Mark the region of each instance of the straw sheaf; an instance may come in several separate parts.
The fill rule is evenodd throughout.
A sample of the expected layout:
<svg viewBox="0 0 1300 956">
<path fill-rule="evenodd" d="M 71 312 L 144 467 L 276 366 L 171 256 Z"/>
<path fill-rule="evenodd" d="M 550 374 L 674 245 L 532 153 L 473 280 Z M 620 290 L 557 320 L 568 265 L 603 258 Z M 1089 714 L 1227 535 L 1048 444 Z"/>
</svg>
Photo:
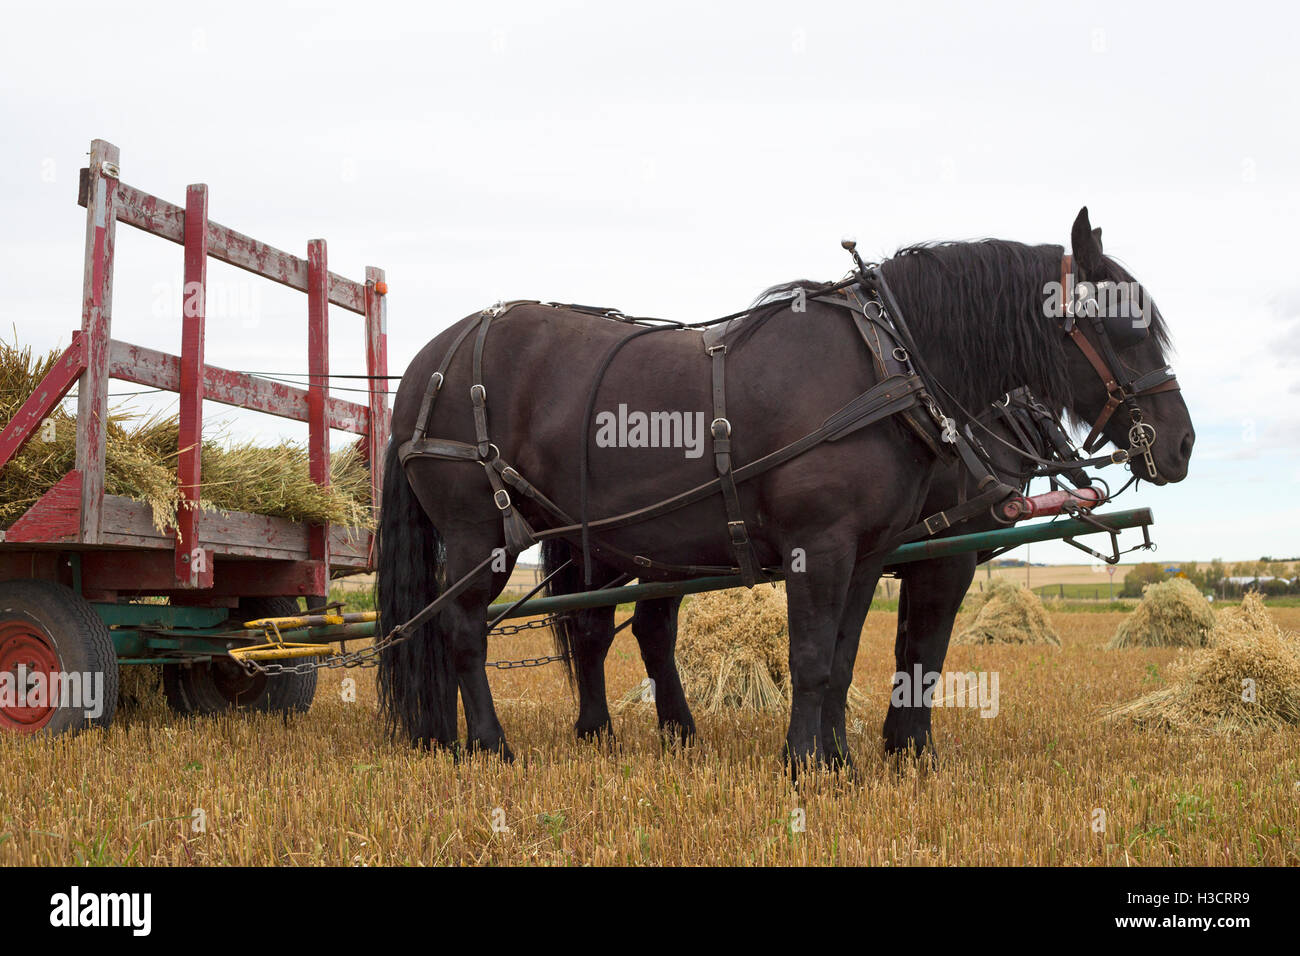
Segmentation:
<svg viewBox="0 0 1300 956">
<path fill-rule="evenodd" d="M 1060 640 L 1042 603 L 1037 595 L 1027 589 L 1001 581 L 996 581 L 984 592 L 967 598 L 968 610 L 975 610 L 973 620 L 954 635 L 952 643 L 957 645 L 1008 644 L 1044 644 L 1060 646 Z"/>
<path fill-rule="evenodd" d="M 691 706 L 710 714 L 733 710 L 776 711 L 787 709 L 790 700 L 788 618 L 784 586 L 760 585 L 752 589 L 738 589 L 698 594 L 686 601 L 680 615 L 676 658 L 685 694 Z M 863 705 L 866 695 L 851 686 L 848 697 L 850 709 Z M 624 705 L 641 700 L 639 687 L 623 698 Z"/>
<path fill-rule="evenodd" d="M 302 446 L 287 442 L 271 447 L 207 440 L 202 445 L 201 507 L 225 511 L 243 511 L 315 523 L 323 522 L 372 528 L 369 472 L 358 441 L 332 456 L 330 487 L 323 488 L 310 481 L 307 452 Z M 181 500 L 176 472 L 180 427 L 176 415 L 141 416 L 115 409 L 109 413 L 105 454 L 105 489 L 108 494 L 124 496 L 150 505 L 155 528 L 174 527 Z M 76 420 L 61 405 L 47 418 L 48 422 L 0 472 L 0 525 L 9 526 L 74 467 Z M 7 424 L 59 357 L 57 351 L 43 355 L 0 341 L 0 430 Z"/>
<path fill-rule="evenodd" d="M 1128 720 L 1140 726 L 1180 732 L 1213 735 L 1250 734 L 1300 723 L 1300 634 L 1282 631 L 1272 619 L 1258 594 L 1250 592 L 1239 608 L 1230 608 L 1218 615 L 1206 647 L 1169 666 L 1169 686 L 1105 711 L 1104 720 Z"/>
<path fill-rule="evenodd" d="M 1112 649 L 1141 646 L 1148 647 L 1203 647 L 1216 622 L 1216 617 L 1209 603 L 1194 584 L 1183 578 L 1172 579 L 1147 585 L 1143 590 L 1143 599 L 1119 626 L 1108 647 Z"/>
</svg>

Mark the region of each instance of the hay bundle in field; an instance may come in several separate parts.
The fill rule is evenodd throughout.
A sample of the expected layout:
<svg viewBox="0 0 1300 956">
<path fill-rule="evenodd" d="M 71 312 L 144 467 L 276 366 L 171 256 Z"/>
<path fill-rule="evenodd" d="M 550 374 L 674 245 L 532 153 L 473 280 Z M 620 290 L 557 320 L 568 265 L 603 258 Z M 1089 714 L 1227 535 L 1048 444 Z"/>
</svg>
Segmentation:
<svg viewBox="0 0 1300 956">
<path fill-rule="evenodd" d="M 226 445 L 213 440 L 203 442 L 201 502 L 203 507 L 278 516 L 293 520 L 373 527 L 369 504 L 369 470 L 361 455 L 359 441 L 334 455 L 331 463 L 332 487 L 322 488 L 309 479 L 306 449 L 289 442 L 267 448 L 246 444 Z M 180 499 L 176 471 L 178 452 L 178 419 L 173 415 L 138 416 L 115 410 L 110 412 L 107 428 L 105 488 L 108 494 L 125 496 L 149 505 L 157 529 L 175 525 Z M 0 526 L 9 526 L 74 466 L 76 421 L 61 405 L 50 415 L 47 423 L 0 472 Z M 57 351 L 43 355 L 0 341 L 0 430 L 7 424 L 59 357 Z"/>
<path fill-rule="evenodd" d="M 688 702 L 712 714 L 727 708 L 754 710 L 778 710 L 786 705 L 788 674 L 788 624 L 785 591 L 764 584 L 751 589 L 742 588 L 694 595 L 685 605 L 679 617 L 679 634 L 676 653 L 678 666 Z"/>
<path fill-rule="evenodd" d="M 1207 636 L 1216 623 L 1215 615 L 1207 600 L 1191 582 L 1181 577 L 1146 585 L 1140 603 L 1121 623 L 1107 648 L 1113 649 L 1138 646 L 1151 647 L 1179 646 L 1188 647 L 1205 647 Z"/>
<path fill-rule="evenodd" d="M 968 593 L 963 600 L 961 606 L 961 613 L 977 614 L 994 595 L 1018 590 L 1021 586 L 1002 577 L 997 577 L 985 582 L 982 589 Z"/>
<path fill-rule="evenodd" d="M 785 588 L 760 585 L 752 589 L 742 588 L 698 594 L 688 599 L 680 612 L 676 659 L 688 704 L 710 714 L 729 710 L 778 711 L 788 707 L 790 692 L 788 661 L 789 644 Z M 848 696 L 850 710 L 866 702 L 862 692 L 851 685 Z M 622 699 L 623 705 L 642 701 L 642 687 L 636 687 Z"/>
<path fill-rule="evenodd" d="M 967 600 L 978 609 L 970 623 L 955 634 L 952 643 L 958 645 L 999 644 L 1045 644 L 1059 646 L 1061 642 L 1039 597 L 1028 589 L 1004 582 L 996 582 L 981 595 Z"/>
<path fill-rule="evenodd" d="M 1300 634 L 1283 632 L 1271 618 L 1257 593 L 1248 593 L 1240 608 L 1231 608 L 1219 614 L 1205 647 L 1193 653 L 1189 659 L 1170 665 L 1170 685 L 1104 712 L 1103 720 L 1127 720 L 1144 727 L 1199 734 L 1242 734 L 1300 724 Z"/>
</svg>

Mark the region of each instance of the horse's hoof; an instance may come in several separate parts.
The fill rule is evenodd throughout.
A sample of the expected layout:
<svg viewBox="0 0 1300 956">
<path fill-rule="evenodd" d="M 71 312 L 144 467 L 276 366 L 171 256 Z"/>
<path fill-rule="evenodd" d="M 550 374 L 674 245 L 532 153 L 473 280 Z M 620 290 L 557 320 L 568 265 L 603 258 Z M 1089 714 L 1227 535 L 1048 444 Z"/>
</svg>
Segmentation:
<svg viewBox="0 0 1300 956">
<path fill-rule="evenodd" d="M 574 729 L 576 737 L 580 741 L 600 743 L 608 742 L 612 744 L 616 738 L 612 722 L 608 717 L 603 721 L 596 724 L 575 724 Z"/>
<path fill-rule="evenodd" d="M 659 730 L 662 742 L 665 747 L 678 747 L 685 748 L 690 746 L 695 742 L 696 728 L 693 720 L 683 723 L 673 720 L 661 722 Z"/>
<path fill-rule="evenodd" d="M 494 755 L 499 757 L 503 762 L 510 763 L 514 761 L 514 753 L 503 737 L 494 741 L 490 740 L 478 740 L 472 739 L 467 741 L 466 752 L 471 755 L 478 754 Z"/>
</svg>

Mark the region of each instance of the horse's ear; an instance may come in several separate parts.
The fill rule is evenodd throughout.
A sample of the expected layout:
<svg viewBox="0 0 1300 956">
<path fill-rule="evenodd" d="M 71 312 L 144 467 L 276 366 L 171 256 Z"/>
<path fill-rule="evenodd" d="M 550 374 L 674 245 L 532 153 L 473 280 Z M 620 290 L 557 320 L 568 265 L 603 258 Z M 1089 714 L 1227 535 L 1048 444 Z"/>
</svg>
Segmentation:
<svg viewBox="0 0 1300 956">
<path fill-rule="evenodd" d="M 1071 235 L 1072 252 L 1076 263 L 1084 275 L 1097 276 L 1102 270 L 1103 258 L 1100 229 L 1093 230 L 1090 223 L 1087 207 L 1082 207 L 1073 225 Z"/>
</svg>

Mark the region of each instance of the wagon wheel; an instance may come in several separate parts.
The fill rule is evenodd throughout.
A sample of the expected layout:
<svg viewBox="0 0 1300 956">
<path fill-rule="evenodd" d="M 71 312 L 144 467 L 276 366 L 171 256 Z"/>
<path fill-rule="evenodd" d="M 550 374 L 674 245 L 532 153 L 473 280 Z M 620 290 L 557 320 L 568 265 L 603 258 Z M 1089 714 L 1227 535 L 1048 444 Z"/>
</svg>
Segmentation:
<svg viewBox="0 0 1300 956">
<path fill-rule="evenodd" d="M 92 726 L 109 726 L 118 702 L 118 665 L 110 631 L 86 600 L 65 586 L 45 580 L 14 580 L 0 583 L 0 732 L 63 734 Z M 67 685 L 67 695 L 50 693 L 52 673 L 63 676 L 82 675 L 80 679 Z M 19 695 L 19 682 L 26 684 Z"/>
<path fill-rule="evenodd" d="M 260 673 L 250 675 L 234 659 L 218 658 L 211 661 L 186 665 L 168 665 L 163 668 L 163 688 L 167 702 L 173 710 L 183 714 L 211 715 L 235 709 L 272 713 L 301 713 L 307 711 L 314 697 L 317 683 L 317 673 L 314 669 L 305 674 L 289 673 L 273 676 Z M 291 597 L 241 598 L 236 616 L 240 622 L 265 617 L 293 616 L 301 613 L 297 600 Z"/>
</svg>

